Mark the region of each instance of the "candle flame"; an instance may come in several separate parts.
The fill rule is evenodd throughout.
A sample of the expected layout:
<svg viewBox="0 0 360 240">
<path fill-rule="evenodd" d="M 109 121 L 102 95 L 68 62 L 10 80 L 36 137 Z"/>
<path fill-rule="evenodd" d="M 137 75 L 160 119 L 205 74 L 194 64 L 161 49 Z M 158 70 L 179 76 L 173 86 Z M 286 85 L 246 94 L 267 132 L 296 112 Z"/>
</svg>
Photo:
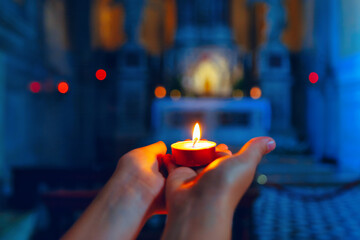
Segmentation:
<svg viewBox="0 0 360 240">
<path fill-rule="evenodd" d="M 193 142 L 193 146 L 195 146 L 195 145 L 200 139 L 201 135 L 199 123 L 196 123 L 194 127 L 193 134 L 193 139 L 192 137 Z"/>
</svg>

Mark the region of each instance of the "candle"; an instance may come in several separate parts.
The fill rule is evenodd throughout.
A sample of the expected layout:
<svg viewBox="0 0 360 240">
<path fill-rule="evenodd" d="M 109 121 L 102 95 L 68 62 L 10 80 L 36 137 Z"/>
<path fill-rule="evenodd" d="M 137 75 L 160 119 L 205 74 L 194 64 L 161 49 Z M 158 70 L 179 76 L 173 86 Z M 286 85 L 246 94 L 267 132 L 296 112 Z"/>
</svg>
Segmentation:
<svg viewBox="0 0 360 240">
<path fill-rule="evenodd" d="M 178 142 L 171 145 L 173 159 L 176 164 L 189 167 L 197 167 L 207 165 L 215 159 L 215 151 L 216 143 L 211 141 L 203 140 L 200 139 L 201 135 L 200 131 L 200 127 L 198 123 L 196 123 L 193 133 L 193 140 L 185 141 Z"/>
</svg>

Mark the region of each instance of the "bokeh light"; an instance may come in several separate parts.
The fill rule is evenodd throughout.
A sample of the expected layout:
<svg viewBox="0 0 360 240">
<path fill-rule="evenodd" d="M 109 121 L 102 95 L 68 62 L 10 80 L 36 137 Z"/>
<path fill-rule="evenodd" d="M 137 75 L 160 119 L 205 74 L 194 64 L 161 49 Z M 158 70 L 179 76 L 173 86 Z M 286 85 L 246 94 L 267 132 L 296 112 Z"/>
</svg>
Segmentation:
<svg viewBox="0 0 360 240">
<path fill-rule="evenodd" d="M 262 185 L 266 184 L 267 180 L 267 176 L 263 174 L 262 174 L 258 176 L 257 179 L 257 183 L 261 185 Z"/>
<path fill-rule="evenodd" d="M 102 69 L 100 69 L 96 71 L 96 78 L 101 81 L 105 79 L 107 74 L 106 75 L 106 71 Z"/>
<path fill-rule="evenodd" d="M 233 97 L 237 99 L 240 99 L 244 97 L 244 92 L 243 91 L 239 89 L 235 89 L 232 94 Z"/>
<path fill-rule="evenodd" d="M 262 93 L 261 89 L 258 87 L 252 87 L 250 91 L 250 94 L 251 98 L 255 99 L 259 99 L 261 97 Z"/>
<path fill-rule="evenodd" d="M 165 97 L 166 95 L 166 90 L 163 86 L 160 86 L 156 87 L 154 92 L 155 96 L 155 97 L 160 99 Z"/>
<path fill-rule="evenodd" d="M 39 93 L 41 90 L 41 84 L 39 82 L 33 81 L 35 82 L 31 82 L 29 85 L 29 90 L 33 93 Z"/>
<path fill-rule="evenodd" d="M 309 81 L 313 84 L 317 83 L 317 82 L 319 78 L 318 74 L 314 72 L 311 72 L 309 75 Z"/>
<path fill-rule="evenodd" d="M 67 93 L 69 89 L 69 87 L 67 83 L 65 82 L 60 82 L 58 85 L 58 91 L 63 94 Z"/>
<path fill-rule="evenodd" d="M 181 92 L 179 90 L 175 89 L 173 89 L 170 93 L 170 95 L 171 99 L 176 100 L 180 99 L 181 97 Z"/>
<path fill-rule="evenodd" d="M 200 56 L 198 60 L 192 63 L 187 72 L 187 76 L 183 77 L 182 82 L 184 89 L 187 93 L 194 94 L 200 96 L 228 96 L 231 94 L 232 88 L 230 68 L 228 60 L 223 56 L 214 52 L 213 54 L 208 53 Z"/>
</svg>

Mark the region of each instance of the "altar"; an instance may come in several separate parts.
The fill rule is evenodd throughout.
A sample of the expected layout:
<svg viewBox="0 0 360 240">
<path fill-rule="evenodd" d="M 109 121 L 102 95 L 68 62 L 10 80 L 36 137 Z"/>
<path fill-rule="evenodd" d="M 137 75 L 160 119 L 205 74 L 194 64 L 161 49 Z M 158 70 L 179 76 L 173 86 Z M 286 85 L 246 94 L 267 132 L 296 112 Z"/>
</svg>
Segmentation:
<svg viewBox="0 0 360 240">
<path fill-rule="evenodd" d="M 192 128 L 197 121 L 202 127 L 203 139 L 210 139 L 220 143 L 224 143 L 230 146 L 241 146 L 249 140 L 254 137 L 267 135 L 271 124 L 271 107 L 268 99 L 261 99 L 255 100 L 248 98 L 242 98 L 241 100 L 233 99 L 199 98 L 183 98 L 178 100 L 174 100 L 167 98 L 155 100 L 152 106 L 152 126 L 154 130 L 153 139 L 161 139 L 168 144 L 181 140 L 190 139 L 192 135 Z"/>
</svg>

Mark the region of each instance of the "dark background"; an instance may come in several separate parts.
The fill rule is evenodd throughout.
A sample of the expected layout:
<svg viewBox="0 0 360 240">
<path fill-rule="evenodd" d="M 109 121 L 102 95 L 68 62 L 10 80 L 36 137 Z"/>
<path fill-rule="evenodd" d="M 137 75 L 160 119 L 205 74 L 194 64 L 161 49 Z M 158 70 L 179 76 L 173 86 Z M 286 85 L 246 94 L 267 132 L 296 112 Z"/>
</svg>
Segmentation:
<svg viewBox="0 0 360 240">
<path fill-rule="evenodd" d="M 312 210 L 302 196 L 295 194 L 286 195 L 283 186 L 297 188 L 325 209 L 314 211 L 325 217 L 317 224 L 306 218 L 303 223 L 320 228 L 299 227 L 303 221 L 293 222 L 283 230 L 286 239 L 307 236 L 317 239 L 321 236 L 347 236 L 353 239 L 357 237 L 358 216 L 344 215 L 353 229 L 335 227 L 343 221 L 336 213 L 334 222 L 324 223 L 331 208 L 312 195 L 327 190 L 331 192 L 324 201 L 339 200 L 340 192 L 356 182 L 360 170 L 360 97 L 360 3 L 355 0 L 247 0 L 181 0 L 1 0 L 0 8 L 0 238 L 19 239 L 57 238 L 72 224 L 94 196 L 93 190 L 99 189 L 112 173 L 120 156 L 131 149 L 159 140 L 165 141 L 169 146 L 174 141 L 190 138 L 193 122 L 200 121 L 205 137 L 219 142 L 225 142 L 235 151 L 248 139 L 259 134 L 273 136 L 279 148 L 260 167 L 253 189 L 236 218 L 234 236 L 257 238 L 263 236 L 277 236 L 283 223 L 271 218 L 275 213 L 267 211 L 268 220 L 258 217 L 278 198 L 285 197 L 284 209 L 293 209 L 294 197 L 304 207 L 301 213 L 295 212 L 293 218 Z M 165 216 L 154 218 L 147 225 L 141 238 L 150 239 L 159 237 Z M 212 111 L 219 116 L 216 124 L 205 114 Z M 348 198 L 355 198 L 358 194 L 356 186 L 352 191 Z M 357 207 L 349 202 L 349 211 L 356 212 Z M 252 118 L 251 113 L 261 112 L 261 118 Z M 236 114 L 233 109 L 245 109 Z"/>
</svg>

